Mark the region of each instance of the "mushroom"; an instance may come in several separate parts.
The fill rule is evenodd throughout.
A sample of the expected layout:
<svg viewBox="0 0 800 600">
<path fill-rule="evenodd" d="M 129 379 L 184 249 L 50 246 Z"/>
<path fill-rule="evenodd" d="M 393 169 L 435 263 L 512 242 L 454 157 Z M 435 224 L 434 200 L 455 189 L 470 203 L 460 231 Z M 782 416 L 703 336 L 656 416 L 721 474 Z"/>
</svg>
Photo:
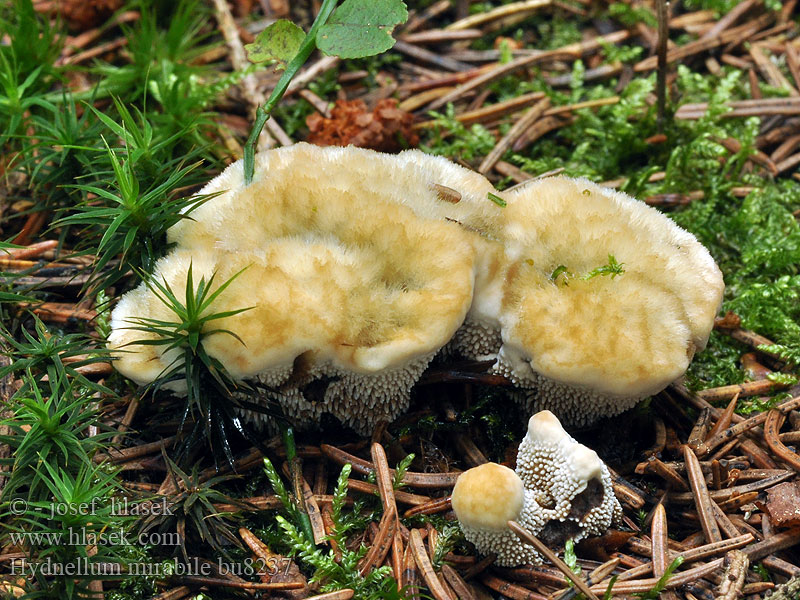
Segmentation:
<svg viewBox="0 0 800 600">
<path fill-rule="evenodd" d="M 501 234 L 505 251 L 505 269 L 498 277 L 503 289 L 498 319 L 502 336 L 496 369 L 527 391 L 528 410 L 550 408 L 570 424 L 584 424 L 625 411 L 647 396 L 658 392 L 685 372 L 695 352 L 704 348 L 721 303 L 724 286 L 721 273 L 706 249 L 691 235 L 655 209 L 620 192 L 601 187 L 585 179 L 555 177 L 539 180 L 506 194 Z M 476 288 L 476 297 L 484 292 Z"/>
<path fill-rule="evenodd" d="M 245 312 L 213 322 L 213 327 L 232 331 L 239 338 L 217 333 L 203 340 L 204 348 L 237 379 L 256 378 L 277 391 L 287 415 L 315 422 L 326 411 L 365 434 L 377 421 L 396 418 L 408 405 L 410 389 L 435 354 L 453 337 L 471 307 L 480 236 L 458 224 L 458 219 L 481 220 L 479 199 L 492 187 L 483 177 L 438 158 L 411 151 L 397 157 L 355 148 L 322 148 L 301 144 L 258 155 L 254 183 L 244 188 L 241 162 L 231 166 L 199 193 L 215 196 L 170 230 L 167 238 L 178 246 L 157 264 L 153 277 L 177 290 L 184 290 L 188 266 L 192 265 L 195 281 L 214 274 L 217 285 L 245 269 L 210 307 L 213 312 L 253 307 Z M 117 369 L 141 384 L 154 380 L 176 357 L 164 354 L 161 346 L 129 345 L 149 336 L 129 328 L 138 316 L 174 321 L 169 309 L 143 284 L 122 298 L 112 315 L 111 349 L 130 351 L 118 353 Z M 463 199 L 456 205 L 438 198 L 435 184 L 457 188 Z"/>
<path fill-rule="evenodd" d="M 594 451 L 580 444 L 567 434 L 553 413 L 543 410 L 531 417 L 526 435 L 519 447 L 516 471 L 494 463 L 488 463 L 468 470 L 459 476 L 452 495 L 452 505 L 465 536 L 481 553 L 497 553 L 497 565 L 514 566 L 525 563 L 538 564 L 543 560 L 533 547 L 522 544 L 506 525 L 508 520 L 515 520 L 553 549 L 562 549 L 567 540 L 579 541 L 591 535 L 600 535 L 622 518 L 622 509 L 614 495 L 609 471 Z"/>
<path fill-rule="evenodd" d="M 496 369 L 521 386 L 527 405 L 550 408 L 573 424 L 620 412 L 682 375 L 695 351 L 705 346 L 722 294 L 722 276 L 706 250 L 695 239 L 657 211 L 621 193 L 605 190 L 585 180 L 554 178 L 537 181 L 499 197 L 487 179 L 448 161 L 413 150 L 390 156 L 361 148 L 318 147 L 302 143 L 258 154 L 254 181 L 245 187 L 242 161 L 233 164 L 199 192 L 209 198 L 167 232 L 174 249 L 158 263 L 152 276 L 182 290 L 190 263 L 196 280 L 216 274 L 217 285 L 245 269 L 210 308 L 216 312 L 252 307 L 246 311 L 212 323 L 215 328 L 230 330 L 237 335 L 211 334 L 202 344 L 237 379 L 258 379 L 277 394 L 287 414 L 308 425 L 327 411 L 363 433 L 380 420 L 393 419 L 408 406 L 410 390 L 433 356 L 444 347 L 470 358 L 496 358 Z M 116 368 L 139 383 L 150 383 L 179 357 L 159 346 L 135 345 L 148 334 L 129 329 L 138 316 L 172 320 L 173 316 L 144 284 L 124 296 L 112 315 L 111 349 L 117 350 Z M 625 272 L 584 279 L 604 264 L 612 254 Z"/>
<path fill-rule="evenodd" d="M 522 544 L 517 537 L 507 526 L 508 520 L 515 520 L 528 529 L 537 531 L 545 524 L 531 491 L 526 490 L 520 477 L 508 467 L 490 462 L 472 468 L 462 473 L 458 478 L 451 497 L 452 506 L 466 539 L 474 544 L 479 551 L 485 554 L 497 554 L 496 564 L 503 566 L 514 566 L 520 564 L 542 562 L 533 548 Z"/>
</svg>

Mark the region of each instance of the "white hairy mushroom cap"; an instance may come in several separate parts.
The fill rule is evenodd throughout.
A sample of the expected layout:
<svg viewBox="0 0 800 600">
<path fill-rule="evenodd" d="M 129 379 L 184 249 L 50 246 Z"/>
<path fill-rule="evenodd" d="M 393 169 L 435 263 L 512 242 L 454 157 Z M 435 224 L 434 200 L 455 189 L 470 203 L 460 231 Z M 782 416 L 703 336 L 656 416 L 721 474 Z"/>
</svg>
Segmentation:
<svg viewBox="0 0 800 600">
<path fill-rule="evenodd" d="M 691 235 L 655 209 L 620 192 L 600 187 L 587 180 L 553 177 L 537 181 L 504 195 L 507 205 L 503 212 L 505 249 L 508 262 L 499 319 L 503 338 L 499 369 L 524 386 L 543 388 L 546 406 L 566 415 L 571 422 L 585 422 L 603 414 L 615 414 L 633 405 L 636 399 L 658 392 L 684 372 L 696 350 L 704 348 L 721 302 L 724 286 L 721 273 L 706 249 Z M 611 254 L 625 271 L 615 277 L 598 275 L 587 280 L 581 277 L 608 263 Z M 581 404 L 598 396 L 609 412 L 585 407 L 591 418 L 580 418 Z M 563 266 L 574 276 L 551 279 L 554 272 Z M 564 392 L 575 387 L 575 399 Z"/>
<path fill-rule="evenodd" d="M 256 177 L 250 186 L 243 186 L 242 162 L 234 163 L 199 193 L 217 194 L 168 231 L 168 239 L 178 247 L 157 264 L 154 277 L 182 293 L 190 260 L 196 282 L 217 272 L 215 283 L 219 285 L 241 269 L 247 268 L 211 306 L 213 312 L 253 307 L 246 312 L 210 323 L 213 327 L 232 330 L 245 344 L 226 334 L 210 335 L 203 346 L 237 378 L 260 376 L 275 386 L 296 378 L 306 384 L 321 376 L 331 379 L 323 398 L 309 399 L 285 389 L 289 409 L 305 410 L 313 403 L 363 430 L 380 419 L 397 416 L 407 406 L 409 390 L 434 354 L 451 339 L 471 307 L 479 235 L 458 224 L 462 220 L 479 223 L 491 220 L 500 209 L 486 199 L 491 186 L 484 178 L 442 159 L 414 151 L 392 156 L 355 148 L 324 148 L 301 144 L 259 154 L 256 158 Z M 124 296 L 113 313 L 110 345 L 114 350 L 147 335 L 126 329 L 136 317 L 174 318 L 144 285 Z M 152 381 L 174 358 L 161 356 L 161 346 L 127 346 L 115 364 L 122 373 L 140 383 Z M 462 200 L 455 204 L 439 199 L 434 183 L 458 190 Z M 302 358 L 303 373 L 293 367 Z"/>
</svg>

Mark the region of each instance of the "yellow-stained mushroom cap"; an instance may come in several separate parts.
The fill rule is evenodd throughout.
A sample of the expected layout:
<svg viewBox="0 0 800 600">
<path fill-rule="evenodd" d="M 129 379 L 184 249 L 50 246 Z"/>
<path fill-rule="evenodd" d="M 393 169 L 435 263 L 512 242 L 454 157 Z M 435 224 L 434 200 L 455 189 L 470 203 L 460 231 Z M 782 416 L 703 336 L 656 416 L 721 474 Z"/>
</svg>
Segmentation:
<svg viewBox="0 0 800 600">
<path fill-rule="evenodd" d="M 506 195 L 503 237 L 508 262 L 499 319 L 504 343 L 499 354 L 499 369 L 524 387 L 540 388 L 539 408 L 550 408 L 572 423 L 583 423 L 626 410 L 640 398 L 657 392 L 684 373 L 696 350 L 704 348 L 720 305 L 724 286 L 721 273 L 706 249 L 691 235 L 658 211 L 622 193 L 597 186 L 587 180 L 556 177 L 539 180 Z M 616 274 L 588 276 L 612 265 L 611 256 L 620 268 Z"/>
<path fill-rule="evenodd" d="M 468 470 L 459 476 L 452 494 L 452 506 L 462 525 L 476 529 L 507 530 L 507 521 L 517 519 L 522 508 L 524 499 L 524 489 L 522 481 L 514 471 L 507 467 L 494 463 L 487 463 Z"/>
<path fill-rule="evenodd" d="M 496 555 L 496 564 L 506 566 L 540 562 L 540 558 L 533 548 L 522 543 L 506 524 L 510 520 L 518 521 L 526 528 L 537 531 L 543 526 L 545 521 L 531 493 L 524 488 L 522 481 L 516 473 L 507 467 L 494 463 L 487 463 L 468 470 L 460 475 L 452 493 L 452 505 L 466 539 L 473 543 L 480 553 Z"/>
<path fill-rule="evenodd" d="M 189 264 L 193 265 L 195 282 L 216 272 L 217 285 L 244 268 L 244 272 L 210 307 L 215 312 L 251 307 L 248 311 L 212 323 L 213 327 L 233 331 L 245 344 L 226 334 L 215 334 L 204 340 L 205 349 L 236 378 L 259 377 L 271 386 L 280 386 L 287 412 L 303 417 L 327 411 L 364 432 L 378 420 L 395 418 L 407 406 L 409 390 L 434 354 L 452 338 L 472 304 L 478 235 L 455 222 L 460 218 L 481 221 L 493 211 L 491 201 L 479 202 L 492 186 L 483 178 L 445 160 L 414 151 L 395 157 L 355 148 L 322 148 L 302 144 L 258 154 L 255 182 L 243 188 L 241 163 L 234 164 L 199 193 L 216 195 L 169 231 L 168 237 L 178 247 L 158 263 L 153 278 L 166 281 L 175 290 L 183 290 Z M 114 350 L 147 335 L 126 328 L 139 316 L 175 320 L 147 287 L 141 286 L 124 297 L 113 313 L 110 345 Z M 152 381 L 174 358 L 162 356 L 160 346 L 128 346 L 115 363 L 119 371 L 140 383 Z M 463 199 L 456 204 L 439 200 L 434 183 L 457 188 Z"/>
</svg>

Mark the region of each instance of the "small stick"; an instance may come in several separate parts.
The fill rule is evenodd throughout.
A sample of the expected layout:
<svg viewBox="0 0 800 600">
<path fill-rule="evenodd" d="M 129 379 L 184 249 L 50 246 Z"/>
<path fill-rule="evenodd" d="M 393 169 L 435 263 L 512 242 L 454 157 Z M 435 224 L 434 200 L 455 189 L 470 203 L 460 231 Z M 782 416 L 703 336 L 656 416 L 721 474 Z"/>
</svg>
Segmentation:
<svg viewBox="0 0 800 600">
<path fill-rule="evenodd" d="M 524 528 L 514 521 L 509 521 L 508 526 L 522 541 L 533 546 L 536 550 L 550 561 L 557 568 L 575 585 L 578 590 L 591 600 L 599 600 L 582 578 L 573 573 L 569 567 L 546 545 L 531 534 Z"/>
<path fill-rule="evenodd" d="M 667 589 L 674 589 L 708 576 L 713 573 L 721 567 L 724 559 L 720 558 L 705 564 L 683 572 L 674 574 L 669 580 L 666 585 Z M 619 578 L 612 589 L 612 595 L 630 594 L 648 592 L 660 581 L 654 577 L 649 579 L 628 581 L 619 582 Z M 601 584 L 592 586 L 593 590 L 599 593 L 605 593 L 605 587 Z"/>
<path fill-rule="evenodd" d="M 692 449 L 684 445 L 684 460 L 691 490 L 695 503 L 703 532 L 707 542 L 716 542 L 722 540 L 719 528 L 713 515 L 712 509 L 710 505 L 710 497 L 702 471 L 699 462 Z"/>
<path fill-rule="evenodd" d="M 759 30 L 772 21 L 772 15 L 764 15 L 750 22 L 735 28 L 730 29 L 713 38 L 698 40 L 674 48 L 668 51 L 666 58 L 668 62 L 680 61 L 694 55 L 734 41 L 739 41 L 745 39 L 751 34 Z M 651 56 L 634 65 L 634 72 L 650 71 L 658 66 L 658 56 Z"/>
<path fill-rule="evenodd" d="M 344 588 L 336 591 L 318 595 L 308 597 L 306 600 L 350 600 L 354 594 L 354 590 L 349 588 Z"/>
<path fill-rule="evenodd" d="M 550 99 L 545 97 L 532 107 L 518 120 L 514 124 L 504 137 L 499 141 L 481 163 L 477 171 L 485 175 L 489 171 L 502 156 L 526 130 L 538 120 L 550 105 Z"/>
<path fill-rule="evenodd" d="M 768 452 L 762 449 L 760 445 L 756 444 L 753 440 L 743 437 L 739 441 L 739 447 L 753 465 L 763 469 L 778 469 L 778 465 L 773 461 Z"/>
<path fill-rule="evenodd" d="M 748 533 L 730 539 L 701 546 L 683 551 L 679 553 L 672 551 L 670 553 L 670 560 L 673 560 L 679 554 L 684 557 L 684 563 L 692 562 L 709 558 L 730 550 L 743 547 L 752 542 L 755 538 L 752 534 Z M 652 562 L 644 563 L 619 574 L 618 581 L 622 581 L 629 580 L 644 576 L 652 572 Z"/>
<path fill-rule="evenodd" d="M 654 456 L 651 456 L 646 462 L 638 464 L 635 471 L 640 474 L 646 472 L 651 472 L 660 476 L 667 482 L 668 486 L 678 490 L 688 491 L 689 487 L 686 481 L 679 475 L 675 469 Z"/>
<path fill-rule="evenodd" d="M 230 50 L 232 66 L 238 71 L 246 69 L 248 62 L 238 29 L 226 0 L 213 0 L 214 6 L 220 29 Z M 262 92 L 257 89 L 255 76 L 251 73 L 242 79 L 242 94 L 247 102 L 251 119 L 254 118 L 257 108 L 265 103 L 266 98 Z M 275 143 L 273 138 L 267 131 L 262 129 L 259 135 L 259 148 L 264 149 L 271 148 Z M 282 145 L 288 145 L 292 143 L 284 133 L 286 140 L 282 141 Z"/>
<path fill-rule="evenodd" d="M 477 39 L 484 36 L 482 31 L 478 29 L 466 29 L 455 31 L 451 31 L 440 29 L 429 29 L 422 32 L 398 36 L 398 39 L 409 43 L 418 44 L 437 43 L 453 41 L 470 40 Z"/>
<path fill-rule="evenodd" d="M 704 456 L 719 445 L 736 436 L 765 422 L 768 413 L 764 412 L 753 416 L 723 431 L 709 439 L 697 449 L 698 456 Z M 777 410 L 784 414 L 800 406 L 800 395 L 776 406 L 773 410 Z"/>
<path fill-rule="evenodd" d="M 314 493 L 310 486 L 305 479 L 301 477 L 302 491 L 304 499 L 305 509 L 310 521 L 315 544 L 320 545 L 326 541 L 326 535 L 325 528 L 319 506 Z"/>
<path fill-rule="evenodd" d="M 620 558 L 616 557 L 606 562 L 594 569 L 589 575 L 586 582 L 590 585 L 594 585 L 599 583 L 606 579 L 617 567 L 621 562 Z M 568 588 L 561 595 L 557 597 L 557 600 L 570 600 L 578 594 L 575 588 Z"/>
<path fill-rule="evenodd" d="M 430 110 L 436 110 L 462 97 L 468 92 L 483 86 L 492 81 L 526 67 L 550 60 L 571 59 L 599 48 L 602 41 L 612 44 L 623 41 L 632 35 L 626 29 L 579 43 L 571 44 L 555 50 L 538 52 L 514 60 L 509 63 L 495 66 L 490 70 L 459 86 L 449 94 L 440 98 L 430 105 Z"/>
<path fill-rule="evenodd" d="M 453 487 L 461 472 L 429 473 L 406 472 L 403 483 L 411 487 L 435 489 Z M 374 466 L 367 461 L 327 444 L 322 444 L 320 448 L 323 454 L 338 464 L 351 463 L 353 471 L 363 475 L 367 475 L 374 470 Z M 394 470 L 390 469 L 390 475 L 394 477 Z"/>
<path fill-rule="evenodd" d="M 713 437 L 729 427 L 739 398 L 739 394 L 736 394 L 731 400 L 720 417 L 719 417 L 714 425 L 708 433 L 706 439 L 714 438 Z"/>
<path fill-rule="evenodd" d="M 484 573 L 481 577 L 481 583 L 502 595 L 513 600 L 548 600 L 548 597 L 529 590 L 526 588 L 506 581 L 488 573 Z"/>
<path fill-rule="evenodd" d="M 667 50 L 669 33 L 668 20 L 668 4 L 666 0 L 657 0 L 656 2 L 658 25 L 658 37 L 656 53 L 657 55 L 657 80 L 656 84 L 657 100 L 657 131 L 663 132 L 665 116 L 667 88 Z"/>
<path fill-rule="evenodd" d="M 404 565 L 403 564 L 404 541 L 399 529 L 395 531 L 392 543 L 391 554 L 391 565 L 393 574 L 398 584 L 398 591 L 402 590 L 400 583 Z"/>
<path fill-rule="evenodd" d="M 359 567 L 359 574 L 363 577 L 367 575 L 373 566 L 380 566 L 383 562 L 391 549 L 394 542 L 394 534 L 397 528 L 397 515 L 385 512 L 382 517 L 376 534 L 369 551 L 362 561 Z"/>
<path fill-rule="evenodd" d="M 488 22 L 525 12 L 530 12 L 542 7 L 549 6 L 553 0 L 524 0 L 522 1 L 513 3 L 498 7 L 488 11 L 469 16 L 449 24 L 445 29 L 447 31 L 458 31 L 473 28 Z"/>
<path fill-rule="evenodd" d="M 436 600 L 454 600 L 442 585 L 435 573 L 424 546 L 419 529 L 414 528 L 410 533 L 409 544 L 416 563 L 430 591 Z"/>
<path fill-rule="evenodd" d="M 405 504 L 416 506 L 421 506 L 429 504 L 431 499 L 426 496 L 413 494 L 399 490 L 394 490 L 395 501 Z M 376 485 L 358 480 L 348 479 L 348 490 L 352 490 L 363 493 L 373 494 L 379 491 Z"/>
<path fill-rule="evenodd" d="M 793 452 L 780 441 L 779 432 L 785 418 L 785 414 L 778 410 L 772 409 L 768 413 L 764 426 L 764 435 L 767 443 L 771 451 L 781 460 L 797 471 L 800 471 L 800 456 Z"/>
<path fill-rule="evenodd" d="M 109 460 L 114 463 L 118 463 L 142 457 L 152 453 L 160 451 L 161 447 L 168 448 L 175 440 L 177 436 L 171 436 L 157 441 L 119 450 L 109 446 L 108 453 L 98 453 L 93 456 L 93 461 L 99 463 L 105 460 Z"/>
<path fill-rule="evenodd" d="M 139 406 L 139 397 L 132 397 L 126 409 L 125 414 L 119 424 L 118 429 L 119 433 L 113 436 L 112 441 L 112 446 L 120 443 L 123 434 L 127 431 L 135 416 Z"/>
<path fill-rule="evenodd" d="M 790 387 L 790 384 L 784 384 L 766 379 L 743 383 L 702 390 L 697 392 L 698 396 L 710 402 L 721 401 L 728 401 L 734 397 L 749 397 L 763 395 Z"/>
<path fill-rule="evenodd" d="M 166 591 L 151 598 L 151 600 L 179 600 L 187 596 L 192 593 L 190 588 L 184 586 L 180 586 Z"/>
<path fill-rule="evenodd" d="M 442 56 L 436 53 L 408 42 L 397 39 L 392 49 L 418 60 L 427 63 L 444 70 L 458 72 L 469 71 L 472 67 L 470 64 L 462 62 L 446 56 Z"/>
<path fill-rule="evenodd" d="M 772 554 L 793 546 L 800 543 L 800 528 L 796 527 L 780 533 L 775 534 L 771 537 L 746 547 L 743 551 L 747 554 L 751 562 L 755 562 Z"/>
<path fill-rule="evenodd" d="M 494 563 L 496 559 L 496 555 L 490 554 L 461 572 L 463 579 L 467 580 L 481 573 Z"/>
<path fill-rule="evenodd" d="M 182 583 L 186 583 L 194 585 L 206 585 L 251 590 L 268 590 L 272 591 L 285 590 L 292 590 L 304 588 L 306 584 L 302 582 L 280 582 L 276 583 L 270 582 L 266 583 L 244 582 L 235 581 L 224 579 L 217 579 L 208 577 L 194 576 L 178 576 L 169 578 Z"/>
<path fill-rule="evenodd" d="M 687 443 L 692 450 L 696 450 L 699 445 L 707 436 L 710 424 L 711 416 L 710 408 L 704 408 L 700 413 L 696 423 L 689 435 Z"/>
<path fill-rule="evenodd" d="M 403 517 L 407 518 L 418 515 L 425 514 L 435 514 L 440 512 L 444 512 L 452 508 L 451 496 L 446 496 L 448 497 L 433 500 L 425 504 L 421 504 L 409 509 L 404 513 Z"/>
<path fill-rule="evenodd" d="M 663 576 L 669 566 L 668 533 L 667 518 L 665 509 L 663 503 L 659 503 L 654 510 L 651 526 L 652 560 L 652 567 L 653 573 L 656 578 Z"/>
<path fill-rule="evenodd" d="M 467 125 L 484 122 L 502 117 L 518 111 L 530 106 L 544 97 L 544 94 L 540 92 L 533 92 L 531 93 L 522 95 L 506 101 L 494 104 L 470 111 L 463 112 L 455 116 L 455 119 L 461 123 Z M 414 124 L 413 129 L 424 129 L 434 126 L 437 122 L 436 120 L 429 120 Z"/>
<path fill-rule="evenodd" d="M 455 592 L 459 599 L 460 600 L 477 600 L 470 587 L 458 573 L 455 569 L 445 563 L 442 567 L 441 572 L 447 582 Z"/>
<path fill-rule="evenodd" d="M 58 240 L 47 240 L 37 243 L 31 244 L 23 248 L 10 248 L 0 250 L 0 256 L 8 255 L 10 257 L 16 259 L 29 259 L 37 257 L 46 251 L 54 249 L 58 246 Z"/>
<path fill-rule="evenodd" d="M 546 116 L 539 120 L 526 130 L 512 145 L 512 150 L 516 152 L 521 151 L 540 138 L 550 132 L 558 129 L 565 125 L 570 123 L 571 119 L 565 121 L 554 116 Z"/>
<path fill-rule="evenodd" d="M 342 556 L 341 548 L 333 537 L 334 529 L 335 525 L 332 516 L 332 509 L 330 504 L 325 504 L 321 510 L 321 514 L 326 534 L 328 537 L 328 541 L 334 554 L 334 559 L 337 563 L 341 560 Z"/>
<path fill-rule="evenodd" d="M 741 531 L 736 527 L 717 503 L 710 499 L 710 505 L 715 519 L 722 532 L 729 538 L 734 538 L 740 535 Z"/>
<path fill-rule="evenodd" d="M 405 547 L 403 558 L 403 569 L 400 580 L 398 579 L 399 588 L 408 590 L 408 594 L 409 600 L 417 600 L 419 597 L 418 573 L 411 548 L 410 544 Z"/>
</svg>

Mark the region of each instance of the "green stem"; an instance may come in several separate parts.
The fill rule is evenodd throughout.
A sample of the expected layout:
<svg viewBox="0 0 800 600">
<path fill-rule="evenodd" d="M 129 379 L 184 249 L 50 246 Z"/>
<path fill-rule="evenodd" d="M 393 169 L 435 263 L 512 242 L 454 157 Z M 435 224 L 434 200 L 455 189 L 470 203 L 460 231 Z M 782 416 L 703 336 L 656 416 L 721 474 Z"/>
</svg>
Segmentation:
<svg viewBox="0 0 800 600">
<path fill-rule="evenodd" d="M 302 485 L 302 468 L 296 453 L 296 446 L 292 427 L 286 426 L 282 433 L 287 455 L 287 462 L 289 466 L 293 488 L 295 496 L 299 519 L 301 528 L 307 540 L 312 544 L 315 544 L 313 530 L 306 506 Z"/>
<path fill-rule="evenodd" d="M 245 185 L 250 185 L 254 174 L 254 159 L 256 142 L 272 111 L 283 96 L 291 81 L 316 48 L 316 35 L 321 26 L 325 24 L 336 6 L 337 0 L 324 0 L 319 12 L 309 31 L 306 35 L 297 53 L 289 63 L 266 103 L 258 108 L 253 126 L 244 148 L 244 179 Z"/>
</svg>

